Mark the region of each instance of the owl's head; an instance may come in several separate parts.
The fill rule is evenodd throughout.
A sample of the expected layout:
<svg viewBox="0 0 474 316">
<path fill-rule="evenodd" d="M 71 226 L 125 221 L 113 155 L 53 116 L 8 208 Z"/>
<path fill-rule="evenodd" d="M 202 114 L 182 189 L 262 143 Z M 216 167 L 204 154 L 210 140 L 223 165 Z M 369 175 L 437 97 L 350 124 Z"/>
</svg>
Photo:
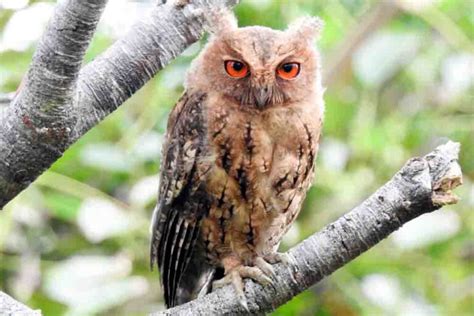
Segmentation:
<svg viewBox="0 0 474 316">
<path fill-rule="evenodd" d="M 271 106 L 303 101 L 312 97 L 321 89 L 321 81 L 319 68 L 319 56 L 314 44 L 315 39 L 321 31 L 322 23 L 319 19 L 310 17 L 302 18 L 289 26 L 285 31 L 274 30 L 266 27 L 257 26 L 238 28 L 235 18 L 228 12 L 214 17 L 211 37 L 208 44 L 194 62 L 187 76 L 186 85 L 187 89 L 198 89 L 202 91 L 211 91 L 219 93 L 223 97 L 234 101 L 245 107 L 257 109 L 264 109 Z"/>
</svg>

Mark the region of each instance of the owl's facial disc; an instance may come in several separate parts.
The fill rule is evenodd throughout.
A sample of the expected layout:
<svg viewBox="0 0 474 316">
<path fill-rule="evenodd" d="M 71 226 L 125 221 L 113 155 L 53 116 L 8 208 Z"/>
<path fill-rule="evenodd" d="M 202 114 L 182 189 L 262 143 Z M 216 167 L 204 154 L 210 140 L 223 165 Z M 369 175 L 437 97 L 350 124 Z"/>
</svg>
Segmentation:
<svg viewBox="0 0 474 316">
<path fill-rule="evenodd" d="M 311 31 L 304 32 L 310 22 L 282 31 L 259 26 L 251 26 L 223 32 L 213 37 L 200 56 L 193 64 L 193 68 L 188 72 L 187 86 L 219 95 L 238 104 L 243 108 L 265 110 L 274 106 L 289 106 L 303 100 L 312 98 L 320 77 L 316 50 L 308 35 L 302 38 L 303 35 Z"/>
<path fill-rule="evenodd" d="M 239 59 L 225 59 L 223 63 L 226 72 L 229 77 L 241 83 L 241 86 L 247 87 L 244 92 L 237 97 L 241 104 L 246 105 L 253 105 L 260 109 L 264 108 L 270 103 L 277 104 L 285 101 L 285 94 L 278 88 L 278 81 L 288 81 L 293 80 L 299 75 L 301 67 L 299 62 L 283 62 L 276 67 L 272 65 L 259 65 L 251 70 L 251 67 L 246 62 Z"/>
</svg>

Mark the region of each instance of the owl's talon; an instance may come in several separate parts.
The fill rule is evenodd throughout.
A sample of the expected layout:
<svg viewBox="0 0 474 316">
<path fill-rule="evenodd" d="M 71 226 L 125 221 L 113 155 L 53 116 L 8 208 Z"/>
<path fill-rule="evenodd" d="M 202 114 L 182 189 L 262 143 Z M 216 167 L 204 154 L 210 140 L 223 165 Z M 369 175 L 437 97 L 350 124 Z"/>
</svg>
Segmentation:
<svg viewBox="0 0 474 316">
<path fill-rule="evenodd" d="M 239 303 L 246 311 L 250 313 L 250 311 L 248 307 L 247 301 L 245 296 L 241 297 L 239 297 Z"/>
<path fill-rule="evenodd" d="M 212 287 L 213 291 L 216 289 L 221 288 L 231 283 L 235 290 L 238 298 L 239 304 L 247 311 L 249 311 L 247 301 L 244 290 L 244 286 L 242 278 L 243 276 L 240 271 L 240 269 L 245 267 L 241 266 L 243 267 L 236 268 L 232 270 L 226 275 L 221 279 L 217 280 L 213 282 Z"/>
<path fill-rule="evenodd" d="M 273 279 L 277 279 L 275 278 L 277 277 L 274 269 L 272 265 L 265 260 L 264 258 L 260 257 L 256 257 L 254 261 L 254 265 L 260 269 L 265 275 L 269 276 Z"/>
<path fill-rule="evenodd" d="M 264 286 L 272 284 L 272 280 L 268 277 L 264 271 L 258 267 L 255 267 L 243 266 L 239 268 L 240 277 L 241 276 L 245 278 L 250 278 L 255 281 Z"/>
<path fill-rule="evenodd" d="M 263 286 L 273 285 L 273 280 L 268 276 L 275 277 L 275 274 L 272 266 L 262 258 L 258 257 L 254 260 L 255 266 L 239 266 L 232 269 L 221 279 L 214 281 L 212 285 L 212 289 L 215 290 L 223 287 L 231 283 L 236 292 L 240 305 L 248 311 L 248 306 L 246 296 L 245 297 L 243 278 L 249 278 L 262 285 Z"/>
<path fill-rule="evenodd" d="M 295 258 L 291 254 L 287 253 L 283 253 L 275 252 L 264 257 L 264 259 L 268 262 L 272 264 L 278 263 L 282 263 L 284 265 L 288 267 L 291 267 L 296 270 L 297 268 L 297 262 Z"/>
<path fill-rule="evenodd" d="M 213 282 L 212 285 L 212 289 L 215 290 L 219 288 L 221 288 L 229 284 L 233 284 L 235 288 L 239 287 L 243 288 L 243 284 L 238 284 L 238 282 L 242 283 L 241 277 L 239 281 L 239 279 L 236 274 L 238 274 L 237 271 L 233 270 L 230 272 L 222 278 Z"/>
</svg>

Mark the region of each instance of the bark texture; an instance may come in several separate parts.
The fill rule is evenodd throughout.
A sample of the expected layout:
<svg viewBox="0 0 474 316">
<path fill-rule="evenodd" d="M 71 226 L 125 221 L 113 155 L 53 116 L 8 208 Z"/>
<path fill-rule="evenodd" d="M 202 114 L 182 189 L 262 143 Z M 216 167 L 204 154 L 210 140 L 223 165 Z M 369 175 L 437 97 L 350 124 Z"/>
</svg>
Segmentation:
<svg viewBox="0 0 474 316">
<path fill-rule="evenodd" d="M 206 12 L 222 5 L 231 6 L 238 0 L 194 0 L 191 4 L 186 1 L 174 1 L 156 6 L 146 18 L 136 24 L 128 33 L 92 62 L 81 69 L 83 58 L 107 0 L 66 0 L 60 2 L 37 48 L 32 63 L 19 92 L 10 105 L 0 112 L 0 209 L 33 181 L 63 154 L 66 149 L 86 132 L 112 112 L 148 81 L 153 76 L 192 43 L 198 40 L 204 31 Z"/>
<path fill-rule="evenodd" d="M 289 265 L 278 264 L 274 266 L 278 277 L 273 286 L 263 287 L 251 281 L 245 281 L 245 289 L 249 310 L 245 311 L 239 303 L 232 287 L 228 286 L 188 303 L 153 315 L 220 315 L 263 314 L 273 310 L 291 299 L 298 294 L 332 273 L 376 244 L 407 222 L 420 215 L 437 209 L 446 204 L 457 203 L 457 197 L 450 191 L 462 183 L 462 174 L 458 163 L 459 143 L 448 142 L 424 157 L 411 159 L 395 176 L 360 205 L 325 228 L 289 250 L 288 254 L 293 258 L 293 263 Z"/>
<path fill-rule="evenodd" d="M 29 184 L 43 171 L 59 158 L 71 142 L 72 127 L 74 120 L 74 110 L 72 101 L 78 75 L 85 52 L 92 37 L 101 14 L 107 0 L 70 0 L 59 2 L 57 7 L 37 48 L 28 72 L 22 84 L 22 88 L 9 107 L 1 112 L 0 123 L 0 208 Z"/>
</svg>

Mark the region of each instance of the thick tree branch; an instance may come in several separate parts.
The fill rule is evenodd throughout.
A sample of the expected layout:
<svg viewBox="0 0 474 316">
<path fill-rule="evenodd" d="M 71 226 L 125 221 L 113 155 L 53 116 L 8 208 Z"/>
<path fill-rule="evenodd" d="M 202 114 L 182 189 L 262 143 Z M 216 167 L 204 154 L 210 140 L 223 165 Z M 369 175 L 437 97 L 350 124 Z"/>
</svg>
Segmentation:
<svg viewBox="0 0 474 316">
<path fill-rule="evenodd" d="M 437 209 L 446 204 L 457 203 L 457 198 L 452 194 L 451 190 L 462 183 L 461 170 L 458 163 L 459 143 L 448 142 L 424 157 L 412 159 L 387 183 L 360 205 L 325 228 L 294 247 L 288 252 L 295 262 L 289 266 L 278 264 L 274 266 L 279 278 L 274 282 L 274 287 L 263 287 L 250 281 L 246 281 L 245 290 L 248 301 L 249 311 L 245 311 L 239 304 L 232 287 L 228 286 L 191 302 L 153 315 L 193 315 L 258 314 L 263 314 L 276 308 L 346 264 L 376 244 L 410 220 L 420 215 Z"/>
<path fill-rule="evenodd" d="M 11 105 L 0 113 L 0 209 L 30 183 L 59 157 L 71 143 L 71 134 L 73 121 L 71 101 L 84 54 L 94 33 L 97 24 L 107 0 L 67 0 L 59 3 L 51 20 L 39 43 L 27 75 L 23 81 L 21 89 Z"/>
<path fill-rule="evenodd" d="M 103 54 L 80 71 L 83 56 L 93 34 L 106 0 L 64 0 L 58 7 L 37 49 L 23 87 L 10 106 L 0 112 L 0 209 L 33 181 L 63 154 L 66 149 L 87 131 L 113 111 L 140 88 L 172 59 L 200 37 L 204 29 L 204 16 L 207 11 L 224 4 L 228 6 L 235 4 L 238 0 L 194 0 L 191 4 L 186 1 L 172 1 L 154 8 L 149 17 L 135 25 L 130 32 L 114 44 Z"/>
<path fill-rule="evenodd" d="M 10 315 L 33 316 L 40 316 L 42 312 L 38 311 L 34 311 L 29 308 L 26 306 L 18 302 L 12 298 L 8 295 L 0 291 L 0 315 Z"/>
<path fill-rule="evenodd" d="M 278 264 L 274 266 L 278 277 L 273 287 L 263 287 L 250 281 L 245 281 L 245 289 L 248 302 L 249 311 L 244 310 L 237 300 L 233 288 L 228 286 L 191 302 L 153 315 L 213 315 L 264 314 L 280 306 L 372 247 L 407 222 L 414 218 L 437 209 L 444 205 L 456 203 L 458 198 L 450 191 L 462 183 L 462 175 L 458 160 L 460 144 L 449 142 L 422 158 L 413 158 L 387 183 L 360 205 L 325 228 L 294 247 L 288 253 L 294 262 L 289 265 Z M 0 314 L 10 314 L 21 311 L 26 315 L 40 315 L 39 311 L 34 312 L 0 291 Z"/>
<path fill-rule="evenodd" d="M 128 33 L 105 52 L 82 70 L 80 76 L 76 103 L 78 107 L 78 119 L 74 134 L 75 138 L 79 137 L 113 111 L 139 89 L 159 71 L 191 44 L 198 40 L 203 32 L 203 11 L 211 1 L 193 1 L 193 5 L 178 6 L 170 4 L 161 5 L 151 12 L 149 16 L 132 27 Z"/>
</svg>

